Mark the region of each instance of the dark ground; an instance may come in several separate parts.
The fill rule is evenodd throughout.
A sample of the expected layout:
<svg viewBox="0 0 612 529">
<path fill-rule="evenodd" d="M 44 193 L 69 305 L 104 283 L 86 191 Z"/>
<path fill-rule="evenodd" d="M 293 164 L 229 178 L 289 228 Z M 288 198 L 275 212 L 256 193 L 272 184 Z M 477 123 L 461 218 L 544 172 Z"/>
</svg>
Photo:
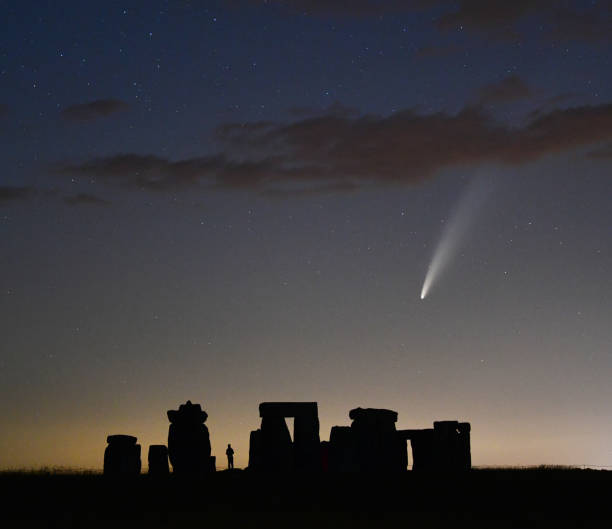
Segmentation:
<svg viewBox="0 0 612 529">
<path fill-rule="evenodd" d="M 0 516 L 0 527 L 115 528 L 203 528 L 207 527 L 284 528 L 402 527 L 427 528 L 503 528 L 612 527 L 612 471 L 535 469 L 531 470 L 476 470 L 462 474 L 419 475 L 410 473 L 399 476 L 327 475 L 323 477 L 287 475 L 257 475 L 242 471 L 220 472 L 198 481 L 184 481 L 172 476 L 166 479 L 152 479 L 145 475 L 131 480 L 117 481 L 93 474 L 0 473 L 2 510 Z"/>
</svg>

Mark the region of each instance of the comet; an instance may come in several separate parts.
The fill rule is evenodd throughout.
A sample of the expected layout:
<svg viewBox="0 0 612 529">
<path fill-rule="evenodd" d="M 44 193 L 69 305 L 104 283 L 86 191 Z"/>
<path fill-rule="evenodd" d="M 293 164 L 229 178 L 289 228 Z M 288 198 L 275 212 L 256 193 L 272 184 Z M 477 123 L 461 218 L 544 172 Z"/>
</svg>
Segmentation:
<svg viewBox="0 0 612 529">
<path fill-rule="evenodd" d="M 424 300 L 429 294 L 432 288 L 436 284 L 452 262 L 458 251 L 461 247 L 493 187 L 492 181 L 479 177 L 474 179 L 467 185 L 444 227 L 428 268 L 419 299 Z"/>
</svg>

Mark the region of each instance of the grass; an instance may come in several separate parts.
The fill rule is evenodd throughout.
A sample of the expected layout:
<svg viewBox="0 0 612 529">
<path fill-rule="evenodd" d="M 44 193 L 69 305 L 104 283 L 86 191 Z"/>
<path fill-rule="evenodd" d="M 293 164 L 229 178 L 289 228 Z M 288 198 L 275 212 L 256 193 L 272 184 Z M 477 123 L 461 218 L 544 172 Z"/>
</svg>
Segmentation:
<svg viewBox="0 0 612 529">
<path fill-rule="evenodd" d="M 284 475 L 259 475 L 241 471 L 219 472 L 204 479 L 189 481 L 170 476 L 166 479 L 153 479 L 146 475 L 120 481 L 108 479 L 96 472 L 70 472 L 65 469 L 48 469 L 0 472 L 3 507 L 0 519 L 1 527 L 84 527 L 141 528 L 154 529 L 158 527 L 196 528 L 212 527 L 285 528 L 399 527 L 431 528 L 438 527 L 471 528 L 609 527 L 612 519 L 608 506 L 612 490 L 612 472 L 553 467 L 539 467 L 527 469 L 483 469 L 460 474 L 346 476 L 342 475 L 310 476 Z"/>
</svg>

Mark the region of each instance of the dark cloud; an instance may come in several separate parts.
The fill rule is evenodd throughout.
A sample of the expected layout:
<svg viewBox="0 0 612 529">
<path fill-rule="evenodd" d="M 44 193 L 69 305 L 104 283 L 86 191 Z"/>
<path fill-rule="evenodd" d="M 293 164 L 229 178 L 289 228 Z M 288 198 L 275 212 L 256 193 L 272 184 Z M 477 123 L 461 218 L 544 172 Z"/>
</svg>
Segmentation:
<svg viewBox="0 0 612 529">
<path fill-rule="evenodd" d="M 331 105 L 322 108 L 318 108 L 307 106 L 296 106 L 288 108 L 288 112 L 292 117 L 299 118 L 304 118 L 325 115 L 332 115 L 342 117 L 348 117 L 360 115 L 358 108 L 346 106 L 335 100 Z"/>
<path fill-rule="evenodd" d="M 57 169 L 61 172 L 74 175 L 91 175 L 106 181 L 130 188 L 157 191 L 175 191 L 195 185 L 201 176 L 208 174 L 221 164 L 221 157 L 208 157 L 196 158 L 175 162 L 152 155 L 126 154 L 117 155 L 103 158 L 97 158 L 81 164 L 73 165 L 60 165 Z"/>
<path fill-rule="evenodd" d="M 589 157 L 593 158 L 602 159 L 607 159 L 612 160 L 612 142 L 606 145 L 594 150 L 589 153 Z"/>
<path fill-rule="evenodd" d="M 495 35 L 501 37 L 516 37 L 515 23 L 522 18 L 531 13 L 539 11 L 546 11 L 554 3 L 546 0 L 522 0 L 502 1 L 480 0 L 461 0 L 457 5 L 456 9 L 441 16 L 436 23 L 440 30 L 460 29 Z"/>
<path fill-rule="evenodd" d="M 556 40 L 581 40 L 605 42 L 611 39 L 611 19 L 612 11 L 610 3 L 602 2 L 585 7 L 584 3 L 568 0 L 561 2 L 557 0 L 522 0 L 502 1 L 480 0 L 462 0 L 456 3 L 456 8 L 441 16 L 437 21 L 438 28 L 442 30 L 455 30 L 460 29 L 484 35 L 490 38 L 517 39 L 521 36 L 521 23 L 528 18 L 537 19 L 542 29 L 542 36 Z M 441 0 L 439 4 L 449 4 Z"/>
<path fill-rule="evenodd" d="M 155 156 L 124 154 L 91 160 L 81 164 L 65 164 L 59 169 L 66 174 L 94 176 L 103 182 L 115 183 L 126 187 L 159 191 L 173 191 L 199 185 L 209 188 L 248 189 L 276 195 L 352 189 L 356 186 L 410 184 L 429 177 L 446 168 L 491 163 L 511 165 L 527 163 L 545 156 L 612 139 L 612 105 L 584 106 L 542 113 L 521 127 L 513 127 L 497 122 L 480 107 L 468 107 L 456 114 L 437 113 L 424 115 L 408 110 L 385 116 L 352 117 L 327 115 L 287 123 L 263 122 L 228 124 L 218 128 L 217 137 L 220 148 L 216 155 L 173 161 Z"/>
<path fill-rule="evenodd" d="M 576 92 L 566 92 L 548 98 L 543 101 L 539 107 L 530 112 L 529 119 L 533 120 L 547 113 L 549 113 L 556 109 L 562 105 L 566 105 L 573 100 L 577 100 L 583 96 L 583 94 Z"/>
<path fill-rule="evenodd" d="M 79 193 L 74 195 L 64 197 L 64 202 L 70 206 L 83 205 L 105 206 L 110 204 L 110 202 L 94 195 L 89 194 L 85 193 Z"/>
<path fill-rule="evenodd" d="M 8 114 L 8 106 L 3 104 L 0 104 L 0 117 L 2 117 Z"/>
<path fill-rule="evenodd" d="M 82 104 L 77 104 L 69 106 L 62 110 L 61 113 L 64 118 L 74 121 L 89 121 L 108 116 L 122 111 L 128 108 L 128 104 L 122 101 L 114 99 L 101 99 Z"/>
<path fill-rule="evenodd" d="M 318 16 L 355 17 L 391 15 L 427 10 L 434 14 L 436 27 L 442 31 L 461 30 L 495 39 L 518 39 L 521 35 L 521 24 L 529 18 L 537 20 L 542 28 L 542 36 L 558 40 L 568 40 L 572 39 L 596 42 L 610 42 L 611 34 L 612 2 L 597 2 L 587 5 L 577 0 L 382 0 L 225 0 L 228 5 L 235 6 L 254 5 L 279 7 L 295 13 Z"/>
<path fill-rule="evenodd" d="M 565 103 L 571 100 L 574 100 L 582 96 L 583 94 L 576 92 L 566 92 L 548 98 L 543 104 L 548 107 L 553 107 L 562 103 Z"/>
<path fill-rule="evenodd" d="M 600 2 L 599 6 L 588 11 L 581 11 L 557 8 L 552 10 L 549 20 L 551 25 L 550 34 L 551 37 L 558 40 L 579 40 L 596 43 L 609 43 L 612 39 L 612 2 Z"/>
<path fill-rule="evenodd" d="M 0 205 L 10 202 L 14 201 L 23 200 L 31 197 L 34 193 L 34 189 L 29 187 L 0 186 Z"/>
<path fill-rule="evenodd" d="M 509 102 L 527 98 L 531 96 L 532 92 L 528 85 L 518 75 L 511 75 L 498 82 L 486 85 L 480 90 L 478 98 L 480 104 L 489 104 Z"/>
</svg>

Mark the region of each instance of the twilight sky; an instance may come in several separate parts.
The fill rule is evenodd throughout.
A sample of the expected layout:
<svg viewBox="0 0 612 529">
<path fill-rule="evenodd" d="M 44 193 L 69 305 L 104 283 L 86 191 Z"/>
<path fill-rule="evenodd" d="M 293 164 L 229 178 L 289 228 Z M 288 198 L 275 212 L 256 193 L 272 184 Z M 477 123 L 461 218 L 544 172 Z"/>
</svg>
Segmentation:
<svg viewBox="0 0 612 529">
<path fill-rule="evenodd" d="M 612 464 L 612 1 L 534 0 L 226 0 L 42 1 L 0 2 L 0 468 L 51 465 L 101 468 L 107 433 L 137 435 L 145 455 L 149 444 L 167 442 L 167 411 L 190 399 L 208 411 L 213 453 L 221 464 L 227 442 L 235 447 L 237 467 L 247 464 L 249 431 L 259 426 L 258 403 L 273 400 L 318 400 L 323 440 L 333 425 L 349 425 L 348 411 L 357 406 L 390 408 L 399 412 L 398 428 L 427 428 L 434 420 L 455 419 L 471 421 L 473 464 Z M 423 301 L 420 297 L 424 278 L 443 232 L 457 249 Z M 468 188 L 488 188 L 480 206 L 468 207 L 465 229 L 446 229 Z"/>
</svg>

